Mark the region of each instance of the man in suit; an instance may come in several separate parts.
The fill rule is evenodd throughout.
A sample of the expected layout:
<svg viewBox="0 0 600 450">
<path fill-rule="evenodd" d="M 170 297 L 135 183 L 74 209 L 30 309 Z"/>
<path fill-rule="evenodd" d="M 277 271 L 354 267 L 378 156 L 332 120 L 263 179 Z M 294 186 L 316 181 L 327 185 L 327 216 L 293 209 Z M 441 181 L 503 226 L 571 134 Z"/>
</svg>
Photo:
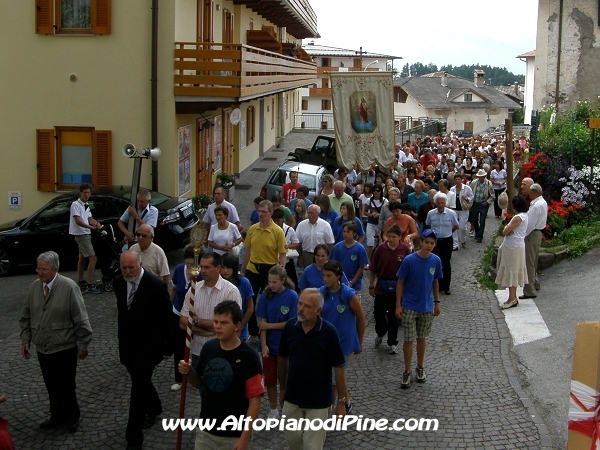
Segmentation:
<svg viewBox="0 0 600 450">
<path fill-rule="evenodd" d="M 150 428 L 162 411 L 161 401 L 152 383 L 152 375 L 155 368 L 161 361 L 168 348 L 168 339 L 170 331 L 171 307 L 167 286 L 162 280 L 142 268 L 141 257 L 137 252 L 130 250 L 121 254 L 120 263 L 122 275 L 114 280 L 114 288 L 117 299 L 119 352 L 120 361 L 127 369 L 131 378 L 131 395 L 128 424 L 126 429 L 127 449 L 141 449 L 143 441 L 143 429 Z"/>
</svg>

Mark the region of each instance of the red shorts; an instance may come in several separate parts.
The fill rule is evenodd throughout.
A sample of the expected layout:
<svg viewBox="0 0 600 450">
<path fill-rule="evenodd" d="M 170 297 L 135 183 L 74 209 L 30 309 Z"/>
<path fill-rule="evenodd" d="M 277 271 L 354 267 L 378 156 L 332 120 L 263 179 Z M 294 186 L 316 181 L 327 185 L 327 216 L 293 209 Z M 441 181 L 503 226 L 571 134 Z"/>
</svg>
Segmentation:
<svg viewBox="0 0 600 450">
<path fill-rule="evenodd" d="M 274 355 L 270 355 L 266 358 L 263 357 L 262 361 L 263 365 L 264 381 L 264 385 L 267 387 L 277 386 L 277 373 L 278 357 Z"/>
</svg>

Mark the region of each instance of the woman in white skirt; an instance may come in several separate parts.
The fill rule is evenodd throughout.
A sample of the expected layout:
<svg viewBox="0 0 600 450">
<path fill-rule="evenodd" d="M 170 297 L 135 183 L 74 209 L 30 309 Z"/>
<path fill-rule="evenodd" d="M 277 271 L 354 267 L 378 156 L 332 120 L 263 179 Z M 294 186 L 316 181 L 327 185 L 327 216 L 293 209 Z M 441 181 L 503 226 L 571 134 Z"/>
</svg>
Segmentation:
<svg viewBox="0 0 600 450">
<path fill-rule="evenodd" d="M 512 198 L 512 204 L 516 213 L 508 224 L 503 230 L 504 241 L 498 249 L 496 282 L 500 289 L 509 289 L 509 298 L 500 308 L 506 309 L 518 306 L 517 290 L 517 286 L 524 286 L 527 280 L 527 273 L 525 259 L 525 240 L 528 220 L 527 212 L 528 208 L 527 202 L 523 196 L 517 195 Z"/>
</svg>

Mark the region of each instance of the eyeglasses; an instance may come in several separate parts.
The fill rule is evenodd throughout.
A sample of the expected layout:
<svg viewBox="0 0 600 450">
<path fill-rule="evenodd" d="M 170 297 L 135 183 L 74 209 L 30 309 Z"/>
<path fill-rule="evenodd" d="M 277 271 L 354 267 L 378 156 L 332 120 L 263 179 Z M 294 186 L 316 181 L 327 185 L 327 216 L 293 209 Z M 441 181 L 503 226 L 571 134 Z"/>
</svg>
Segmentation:
<svg viewBox="0 0 600 450">
<path fill-rule="evenodd" d="M 146 237 L 150 236 L 149 234 L 141 233 L 136 233 L 136 237 L 146 238 Z"/>
<path fill-rule="evenodd" d="M 34 270 L 38 273 L 44 274 L 49 272 L 50 271 L 54 269 L 38 268 L 37 268 Z"/>
<path fill-rule="evenodd" d="M 267 211 L 261 210 L 257 210 L 258 214 L 267 214 L 269 213 L 268 209 Z"/>
</svg>

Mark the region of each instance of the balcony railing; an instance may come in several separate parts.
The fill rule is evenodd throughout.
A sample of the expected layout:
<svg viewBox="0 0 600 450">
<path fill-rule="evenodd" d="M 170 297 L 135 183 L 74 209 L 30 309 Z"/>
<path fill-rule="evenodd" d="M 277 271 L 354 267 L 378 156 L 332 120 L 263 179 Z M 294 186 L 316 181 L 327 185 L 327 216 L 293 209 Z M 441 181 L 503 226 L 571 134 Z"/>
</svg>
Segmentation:
<svg viewBox="0 0 600 450">
<path fill-rule="evenodd" d="M 298 129 L 319 130 L 334 130 L 334 121 L 332 113 L 303 113 L 294 115 L 294 128 Z"/>
<path fill-rule="evenodd" d="M 321 76 L 331 72 L 347 71 L 348 72 L 357 72 L 364 71 L 364 68 L 362 69 L 358 67 L 346 67 L 348 68 L 340 67 L 331 67 L 321 66 L 317 68 L 317 75 Z M 380 71 L 380 69 L 376 67 L 369 67 L 365 70 L 368 72 Z"/>
<path fill-rule="evenodd" d="M 235 101 L 242 101 L 275 93 L 307 86 L 316 82 L 316 64 L 243 44 L 179 42 L 175 44 L 174 70 L 174 95 L 179 96 L 191 96 L 200 98 L 223 99 L 231 99 Z"/>
</svg>

